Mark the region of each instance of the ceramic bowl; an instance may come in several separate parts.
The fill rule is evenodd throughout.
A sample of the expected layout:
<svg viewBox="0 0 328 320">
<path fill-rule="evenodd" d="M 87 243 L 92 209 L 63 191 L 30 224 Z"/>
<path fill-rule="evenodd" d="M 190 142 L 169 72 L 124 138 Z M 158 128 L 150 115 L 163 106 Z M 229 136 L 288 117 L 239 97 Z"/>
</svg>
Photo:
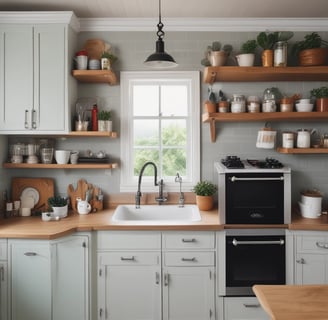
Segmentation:
<svg viewBox="0 0 328 320">
<path fill-rule="evenodd" d="M 67 164 L 69 160 L 71 151 L 66 150 L 56 150 L 55 153 L 55 159 L 58 165 L 59 164 Z"/>
<path fill-rule="evenodd" d="M 313 109 L 313 104 L 309 103 L 296 103 L 296 110 L 299 112 L 311 112 Z"/>
</svg>

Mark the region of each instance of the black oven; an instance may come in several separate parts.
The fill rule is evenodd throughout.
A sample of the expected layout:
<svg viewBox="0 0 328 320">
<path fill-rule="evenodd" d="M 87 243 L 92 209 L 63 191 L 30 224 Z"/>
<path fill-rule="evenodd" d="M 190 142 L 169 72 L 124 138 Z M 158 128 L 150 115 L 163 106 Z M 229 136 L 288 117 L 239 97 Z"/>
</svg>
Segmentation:
<svg viewBox="0 0 328 320">
<path fill-rule="evenodd" d="M 227 230 L 225 241 L 225 296 L 235 296 L 254 295 L 251 287 L 255 284 L 286 284 L 286 264 L 285 231 L 281 229 L 276 230 L 243 230 Z"/>
</svg>

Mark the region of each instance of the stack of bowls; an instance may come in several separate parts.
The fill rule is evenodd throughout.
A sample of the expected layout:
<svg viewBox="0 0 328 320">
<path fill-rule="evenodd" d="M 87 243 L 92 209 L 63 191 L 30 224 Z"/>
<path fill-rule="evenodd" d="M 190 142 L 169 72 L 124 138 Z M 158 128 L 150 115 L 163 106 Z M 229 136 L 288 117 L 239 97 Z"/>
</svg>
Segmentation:
<svg viewBox="0 0 328 320">
<path fill-rule="evenodd" d="M 91 70 L 99 70 L 100 68 L 100 61 L 96 59 L 90 59 L 88 63 L 88 68 Z"/>
<path fill-rule="evenodd" d="M 311 99 L 301 99 L 295 104 L 297 112 L 311 112 L 313 109 L 313 105 L 310 100 Z"/>
</svg>

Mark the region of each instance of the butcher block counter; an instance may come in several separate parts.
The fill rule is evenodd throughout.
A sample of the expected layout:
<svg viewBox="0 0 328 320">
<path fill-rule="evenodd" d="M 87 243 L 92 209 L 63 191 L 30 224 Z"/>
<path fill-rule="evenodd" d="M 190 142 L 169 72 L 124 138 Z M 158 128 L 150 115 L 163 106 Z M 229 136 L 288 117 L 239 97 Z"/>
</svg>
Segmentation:
<svg viewBox="0 0 328 320">
<path fill-rule="evenodd" d="M 272 320 L 328 320 L 328 305 L 327 301 L 328 293 L 328 285 L 253 285 L 253 290 L 263 308 L 270 316 Z"/>
<path fill-rule="evenodd" d="M 17 217 L 0 220 L 0 238 L 14 238 L 37 239 L 54 239 L 71 234 L 75 232 L 84 231 L 109 230 L 184 230 L 213 231 L 223 230 L 224 227 L 219 221 L 217 209 L 210 211 L 200 211 L 202 217 L 201 221 L 194 222 L 171 224 L 160 223 L 158 224 L 150 223 L 148 224 L 128 225 L 112 222 L 112 216 L 115 209 L 108 209 L 96 213 L 92 213 L 85 215 L 80 215 L 74 212 L 70 212 L 67 217 L 56 221 L 42 221 L 41 216 L 23 217 Z"/>
</svg>

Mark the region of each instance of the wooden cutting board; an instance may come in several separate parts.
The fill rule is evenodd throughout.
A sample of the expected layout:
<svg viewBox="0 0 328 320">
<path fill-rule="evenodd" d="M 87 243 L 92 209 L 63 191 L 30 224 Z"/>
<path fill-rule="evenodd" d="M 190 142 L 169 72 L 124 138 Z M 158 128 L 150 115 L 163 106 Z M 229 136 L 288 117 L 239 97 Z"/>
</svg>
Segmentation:
<svg viewBox="0 0 328 320">
<path fill-rule="evenodd" d="M 93 197 L 93 185 L 89 183 L 87 183 L 87 181 L 83 179 L 79 179 L 81 180 L 78 180 L 76 189 L 75 190 L 72 184 L 69 184 L 68 187 L 67 192 L 70 199 L 71 205 L 73 210 L 76 211 L 77 211 L 77 202 L 76 198 L 80 198 L 85 201 L 86 193 L 89 189 L 90 190 L 92 194 L 90 194 L 90 199 L 94 198 Z"/>
<path fill-rule="evenodd" d="M 39 195 L 39 201 L 35 204 L 34 209 L 42 211 L 47 209 L 48 205 L 48 198 L 54 196 L 54 183 L 53 179 L 49 178 L 12 178 L 12 201 L 20 200 L 21 195 L 27 188 L 31 188 L 36 189 Z"/>
</svg>

